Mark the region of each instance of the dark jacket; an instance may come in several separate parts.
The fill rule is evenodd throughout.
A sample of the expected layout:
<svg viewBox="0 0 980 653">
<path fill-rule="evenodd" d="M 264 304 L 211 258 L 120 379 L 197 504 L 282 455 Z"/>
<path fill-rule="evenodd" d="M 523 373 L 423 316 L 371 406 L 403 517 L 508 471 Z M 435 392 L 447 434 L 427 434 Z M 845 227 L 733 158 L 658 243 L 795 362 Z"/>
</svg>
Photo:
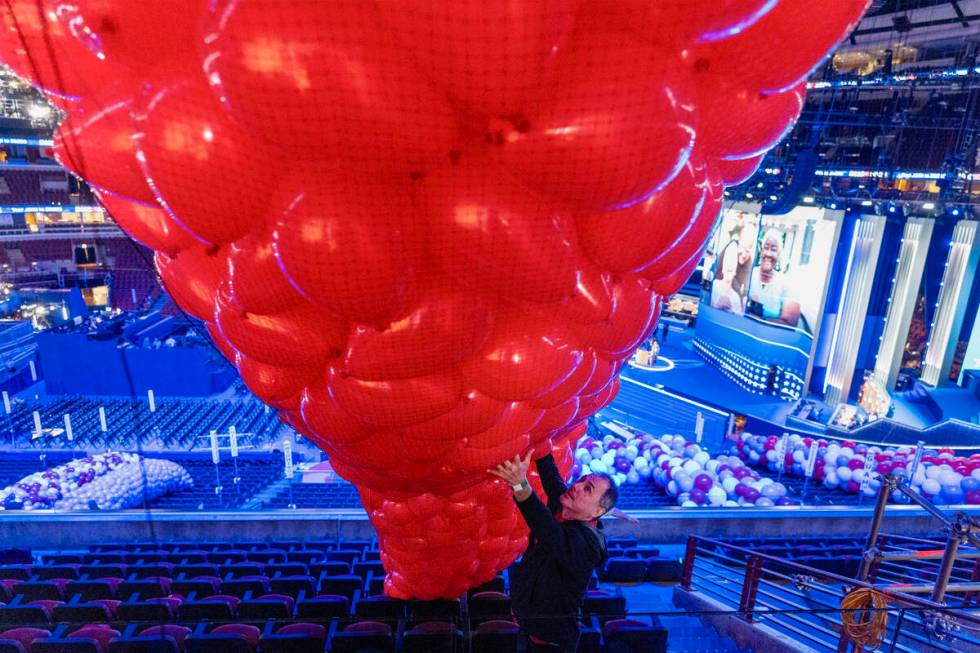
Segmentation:
<svg viewBox="0 0 980 653">
<path fill-rule="evenodd" d="M 561 510 L 560 497 L 567 490 L 551 454 L 535 461 L 548 501 L 546 507 L 535 493 L 517 505 L 531 532 L 529 546 L 510 576 L 512 610 L 525 632 L 542 640 L 559 644 L 569 651 L 575 650 L 579 636 L 579 614 L 593 570 L 604 563 L 607 556 L 604 536 L 596 529 L 580 521 L 559 522 L 555 517 Z"/>
</svg>

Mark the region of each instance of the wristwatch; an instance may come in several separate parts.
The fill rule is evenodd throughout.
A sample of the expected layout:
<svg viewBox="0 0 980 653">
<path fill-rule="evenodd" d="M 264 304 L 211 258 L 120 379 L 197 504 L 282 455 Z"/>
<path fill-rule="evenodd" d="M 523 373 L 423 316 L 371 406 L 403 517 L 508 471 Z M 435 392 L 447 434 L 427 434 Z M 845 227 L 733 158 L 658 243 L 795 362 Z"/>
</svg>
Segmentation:
<svg viewBox="0 0 980 653">
<path fill-rule="evenodd" d="M 522 480 L 521 483 L 517 484 L 511 486 L 514 493 L 517 493 L 529 487 L 529 484 L 527 480 Z"/>
</svg>

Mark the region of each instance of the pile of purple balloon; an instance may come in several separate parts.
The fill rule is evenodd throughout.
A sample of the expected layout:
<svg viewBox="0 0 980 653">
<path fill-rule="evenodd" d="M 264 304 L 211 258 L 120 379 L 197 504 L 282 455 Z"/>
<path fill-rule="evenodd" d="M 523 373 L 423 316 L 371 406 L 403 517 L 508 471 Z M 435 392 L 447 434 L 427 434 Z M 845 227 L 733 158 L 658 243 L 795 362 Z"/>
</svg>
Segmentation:
<svg viewBox="0 0 980 653">
<path fill-rule="evenodd" d="M 17 505 L 25 510 L 51 509 L 62 510 L 90 509 L 93 504 L 100 510 L 130 508 L 138 505 L 146 498 L 151 500 L 168 493 L 191 487 L 194 483 L 187 471 L 175 462 L 157 459 L 145 459 L 136 454 L 109 452 L 73 460 L 42 472 L 37 472 L 0 491 L 0 503 Z"/>
<path fill-rule="evenodd" d="M 758 506 L 762 507 L 795 505 L 784 485 L 762 476 L 750 468 L 737 456 L 718 455 L 714 457 L 698 444 L 687 440 L 682 435 L 666 434 L 658 438 L 649 434 L 637 433 L 629 437 L 606 435 L 601 441 L 588 436 L 581 439 L 576 447 L 573 477 L 592 472 L 608 473 L 618 482 L 636 483 L 651 480 L 682 507 L 714 506 L 718 507 Z"/>
<path fill-rule="evenodd" d="M 660 453 L 661 447 L 657 439 L 650 434 L 634 433 L 629 438 L 608 434 L 599 440 L 587 435 L 578 441 L 575 451 L 575 461 L 572 468 L 572 477 L 576 478 L 589 473 L 608 473 L 619 486 L 624 483 L 635 484 L 649 480 L 653 470 L 655 457 Z"/>
</svg>

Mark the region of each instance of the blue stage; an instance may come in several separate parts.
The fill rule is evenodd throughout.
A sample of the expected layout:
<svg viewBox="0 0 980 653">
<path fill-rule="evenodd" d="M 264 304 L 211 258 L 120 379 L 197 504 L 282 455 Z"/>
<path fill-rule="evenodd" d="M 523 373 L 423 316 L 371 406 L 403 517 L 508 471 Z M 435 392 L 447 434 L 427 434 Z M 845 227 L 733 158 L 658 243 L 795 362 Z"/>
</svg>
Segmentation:
<svg viewBox="0 0 980 653">
<path fill-rule="evenodd" d="M 786 430 L 877 442 L 913 444 L 920 438 L 931 444 L 949 444 L 961 447 L 975 446 L 980 440 L 980 425 L 969 422 L 980 414 L 980 401 L 968 389 L 956 388 L 927 389 L 929 402 L 935 406 L 928 408 L 921 402 L 903 398 L 902 393 L 893 393 L 894 413 L 891 418 L 874 422 L 851 432 L 826 428 L 826 417 L 822 423 L 787 419 L 796 404 L 776 397 L 748 392 L 700 357 L 693 345 L 694 329 L 671 329 L 666 343 L 662 343 L 657 362 L 652 370 L 627 365 L 621 373 L 621 391 L 600 417 L 618 419 L 642 430 L 656 434 L 671 433 L 691 434 L 698 403 L 704 405 L 705 430 L 706 438 L 716 417 L 709 409 L 746 415 L 746 430 L 755 433 L 781 433 Z M 809 398 L 819 406 L 820 400 Z"/>
</svg>

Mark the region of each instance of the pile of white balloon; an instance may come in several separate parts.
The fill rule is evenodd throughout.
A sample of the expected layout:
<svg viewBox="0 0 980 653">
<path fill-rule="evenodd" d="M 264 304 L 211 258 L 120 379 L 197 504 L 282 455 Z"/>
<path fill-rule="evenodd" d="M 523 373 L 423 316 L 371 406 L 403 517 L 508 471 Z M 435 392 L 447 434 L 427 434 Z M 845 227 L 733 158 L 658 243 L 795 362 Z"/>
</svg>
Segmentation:
<svg viewBox="0 0 980 653">
<path fill-rule="evenodd" d="M 608 434 L 600 441 L 590 436 L 580 437 L 575 450 L 575 461 L 572 468 L 572 476 L 575 480 L 584 474 L 593 473 L 605 473 L 610 475 L 618 486 L 624 483 L 636 484 L 650 479 L 655 461 L 655 447 L 658 453 L 660 448 L 654 436 L 647 434 L 635 434 L 628 439 Z"/>
<path fill-rule="evenodd" d="M 863 492 L 867 496 L 874 496 L 881 487 L 880 475 L 889 473 L 902 477 L 909 477 L 916 453 L 912 447 L 888 447 L 872 446 L 846 441 L 837 441 L 816 440 L 817 446 L 812 479 L 822 482 L 825 488 L 853 493 Z M 924 449 L 920 463 L 911 481 L 911 486 L 935 503 L 980 505 L 980 454 L 973 454 L 969 458 L 956 456 L 951 448 Z M 743 433 L 738 444 L 739 455 L 751 464 L 776 470 L 779 437 L 755 435 Z M 796 434 L 789 434 L 786 439 L 785 453 L 783 457 L 784 473 L 802 476 L 808 453 L 814 439 Z M 895 490 L 890 498 L 897 502 L 907 502 L 906 496 Z M 867 462 L 872 457 L 870 467 Z"/>
<path fill-rule="evenodd" d="M 737 456 L 718 455 L 714 458 L 698 444 L 687 441 L 680 435 L 664 435 L 658 438 L 648 434 L 635 434 L 630 440 L 607 434 L 601 441 L 588 436 L 579 440 L 575 453 L 576 461 L 572 470 L 573 478 L 592 472 L 608 473 L 619 483 L 652 482 L 669 495 L 675 498 L 681 507 L 713 506 L 720 507 L 794 505 L 794 501 L 788 497 L 786 487 L 753 471 Z"/>
<path fill-rule="evenodd" d="M 166 494 L 189 488 L 193 485 L 192 477 L 181 465 L 165 460 L 144 458 L 135 454 L 110 452 L 77 459 L 42 472 L 34 473 L 0 491 L 0 506 L 14 504 L 25 510 L 51 509 L 62 510 L 79 510 L 96 508 L 100 510 L 125 509 L 141 505 L 145 499 L 151 501 Z"/>
</svg>

